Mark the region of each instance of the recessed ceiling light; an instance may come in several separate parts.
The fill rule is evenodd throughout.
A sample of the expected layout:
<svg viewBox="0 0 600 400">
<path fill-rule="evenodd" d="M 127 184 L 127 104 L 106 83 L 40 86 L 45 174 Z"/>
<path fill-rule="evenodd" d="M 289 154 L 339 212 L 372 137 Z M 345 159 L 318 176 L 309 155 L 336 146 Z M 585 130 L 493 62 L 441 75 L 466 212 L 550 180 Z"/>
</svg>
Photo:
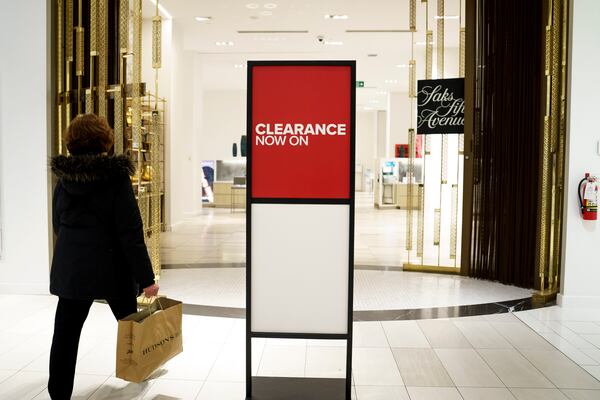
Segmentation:
<svg viewBox="0 0 600 400">
<path fill-rule="evenodd" d="M 372 107 L 365 106 L 364 109 L 366 111 L 370 111 L 375 109 Z"/>
<path fill-rule="evenodd" d="M 447 20 L 455 19 L 459 19 L 459 16 L 457 15 L 447 15 L 441 16 L 437 15 L 433 17 L 435 18 L 433 19 L 449 19 Z"/>
<path fill-rule="evenodd" d="M 197 16 L 199 17 L 195 17 L 195 20 L 199 22 L 208 22 L 212 21 L 212 17 L 208 16 Z"/>
<path fill-rule="evenodd" d="M 385 91 L 377 91 L 376 94 L 379 95 L 387 95 L 387 92 Z"/>
<path fill-rule="evenodd" d="M 273 12 L 271 11 L 261 11 L 260 14 L 262 16 L 272 16 L 273 14 Z"/>
<path fill-rule="evenodd" d="M 396 67 L 401 68 L 405 68 L 409 65 L 405 64 L 399 64 L 397 65 L 396 66 Z"/>
<path fill-rule="evenodd" d="M 277 6 L 277 4 L 273 3 L 267 3 L 266 5 L 265 3 L 263 7 L 267 9 L 275 9 Z"/>
<path fill-rule="evenodd" d="M 369 103 L 373 104 L 377 104 L 380 102 L 377 100 L 370 100 Z"/>
<path fill-rule="evenodd" d="M 398 82 L 398 80 L 394 80 L 389 79 L 385 80 L 385 83 L 392 84 L 397 84 Z"/>
<path fill-rule="evenodd" d="M 216 45 L 219 46 L 233 46 L 234 44 L 233 42 L 229 41 L 220 41 L 216 42 Z"/>
<path fill-rule="evenodd" d="M 325 19 L 342 20 L 346 20 L 349 18 L 348 15 L 332 14 L 328 14 L 324 16 Z"/>
<path fill-rule="evenodd" d="M 246 3 L 246 8 L 251 9 L 256 9 L 260 7 L 259 4 L 255 3 L 248 3 L 247 5 Z"/>
<path fill-rule="evenodd" d="M 247 67 L 246 66 L 245 64 L 235 64 L 235 66 L 234 67 L 238 69 L 242 69 Z"/>
<path fill-rule="evenodd" d="M 325 41 L 324 44 L 326 45 L 339 46 L 343 45 L 343 42 L 341 41 Z"/>
<path fill-rule="evenodd" d="M 366 55 L 369 57 L 376 57 L 379 55 L 375 53 L 371 53 Z"/>
</svg>

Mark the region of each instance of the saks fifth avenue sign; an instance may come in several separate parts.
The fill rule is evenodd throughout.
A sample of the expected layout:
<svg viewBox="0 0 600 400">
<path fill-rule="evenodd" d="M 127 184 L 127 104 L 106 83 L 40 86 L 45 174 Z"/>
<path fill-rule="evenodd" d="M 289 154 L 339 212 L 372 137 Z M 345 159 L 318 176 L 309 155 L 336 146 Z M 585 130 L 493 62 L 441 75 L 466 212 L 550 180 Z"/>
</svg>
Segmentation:
<svg viewBox="0 0 600 400">
<path fill-rule="evenodd" d="M 417 132 L 419 134 L 460 134 L 464 132 L 464 78 L 456 78 L 454 79 L 426 80 L 418 80 Z"/>
</svg>

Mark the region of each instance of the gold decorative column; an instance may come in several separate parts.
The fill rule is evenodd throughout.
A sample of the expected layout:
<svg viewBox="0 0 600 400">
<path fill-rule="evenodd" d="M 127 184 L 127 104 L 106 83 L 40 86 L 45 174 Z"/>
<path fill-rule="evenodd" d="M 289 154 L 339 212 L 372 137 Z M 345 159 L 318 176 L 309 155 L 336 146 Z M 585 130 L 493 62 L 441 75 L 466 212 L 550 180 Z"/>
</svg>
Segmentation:
<svg viewBox="0 0 600 400">
<path fill-rule="evenodd" d="M 545 74 L 546 80 L 545 91 L 546 99 L 542 141 L 541 146 L 541 162 L 539 224 L 539 252 L 538 263 L 540 290 L 533 298 L 541 302 L 552 301 L 555 297 L 558 290 L 558 279 L 560 275 L 562 236 L 562 218 L 563 206 L 566 127 L 566 83 L 567 45 L 568 0 L 547 0 L 548 15 L 545 36 Z"/>
<path fill-rule="evenodd" d="M 57 125 L 56 138 L 57 154 L 63 154 L 63 134 L 65 117 L 64 114 L 64 88 L 63 84 L 64 76 L 63 77 L 64 69 L 64 55 L 63 51 L 64 37 L 64 4 L 63 0 L 57 0 L 57 47 L 56 45 L 57 75 L 56 77 L 57 81 Z"/>
<path fill-rule="evenodd" d="M 98 108 L 98 116 L 107 117 L 107 102 L 108 68 L 108 0 L 97 0 L 97 15 L 98 19 L 97 24 L 97 41 L 98 63 L 98 84 L 97 88 Z"/>
</svg>

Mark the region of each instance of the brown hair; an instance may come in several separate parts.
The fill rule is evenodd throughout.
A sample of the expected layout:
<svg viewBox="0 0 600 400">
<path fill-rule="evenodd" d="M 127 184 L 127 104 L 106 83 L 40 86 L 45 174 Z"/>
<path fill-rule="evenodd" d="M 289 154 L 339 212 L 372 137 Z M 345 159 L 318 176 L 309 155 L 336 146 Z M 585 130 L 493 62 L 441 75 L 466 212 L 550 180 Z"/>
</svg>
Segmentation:
<svg viewBox="0 0 600 400">
<path fill-rule="evenodd" d="M 70 153 L 74 155 L 91 154 L 100 154 L 109 150 L 114 143 L 113 132 L 105 118 L 92 114 L 84 114 L 78 116 L 72 120 L 66 131 L 65 142 L 66 146 Z"/>
</svg>

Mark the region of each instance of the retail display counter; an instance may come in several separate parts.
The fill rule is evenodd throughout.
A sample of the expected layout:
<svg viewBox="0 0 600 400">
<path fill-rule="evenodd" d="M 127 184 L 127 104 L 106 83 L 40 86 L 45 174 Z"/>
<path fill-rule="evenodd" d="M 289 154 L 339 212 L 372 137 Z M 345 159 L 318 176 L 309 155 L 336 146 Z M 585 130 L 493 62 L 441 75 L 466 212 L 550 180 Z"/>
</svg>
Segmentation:
<svg viewBox="0 0 600 400">
<path fill-rule="evenodd" d="M 213 186 L 214 196 L 214 207 L 219 208 L 228 208 L 232 210 L 237 209 L 245 209 L 246 205 L 246 189 L 245 185 L 234 184 L 234 182 L 228 181 L 215 181 Z"/>
</svg>

